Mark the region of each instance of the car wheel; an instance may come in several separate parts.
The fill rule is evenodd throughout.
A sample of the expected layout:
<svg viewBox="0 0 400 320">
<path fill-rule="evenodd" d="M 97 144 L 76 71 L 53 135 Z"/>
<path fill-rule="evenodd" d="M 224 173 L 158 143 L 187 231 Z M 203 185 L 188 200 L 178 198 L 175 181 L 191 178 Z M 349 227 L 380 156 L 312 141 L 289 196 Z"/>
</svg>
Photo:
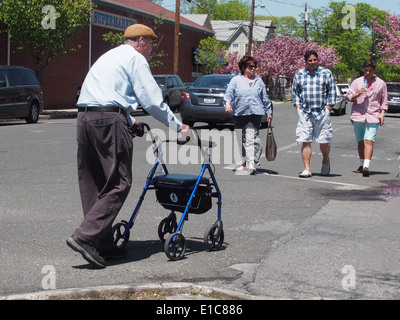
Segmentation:
<svg viewBox="0 0 400 320">
<path fill-rule="evenodd" d="M 185 124 L 189 126 L 189 127 L 193 127 L 195 122 L 193 121 L 189 121 L 184 119 L 183 122 L 183 124 Z"/>
<path fill-rule="evenodd" d="M 32 104 L 31 104 L 28 117 L 25 118 L 26 122 L 29 123 L 35 123 L 38 121 L 39 117 L 39 107 L 37 103 L 38 102 L 32 102 Z"/>
<path fill-rule="evenodd" d="M 343 100 L 342 103 L 341 114 L 344 115 L 346 114 L 346 109 L 347 105 L 346 101 Z"/>
<path fill-rule="evenodd" d="M 339 116 L 341 114 L 341 110 L 339 106 L 339 109 L 332 109 L 334 113 L 335 116 Z"/>
<path fill-rule="evenodd" d="M 169 103 L 169 97 L 167 96 L 165 97 L 163 102 L 168 105 L 171 109 L 172 111 L 172 109 Z"/>
</svg>

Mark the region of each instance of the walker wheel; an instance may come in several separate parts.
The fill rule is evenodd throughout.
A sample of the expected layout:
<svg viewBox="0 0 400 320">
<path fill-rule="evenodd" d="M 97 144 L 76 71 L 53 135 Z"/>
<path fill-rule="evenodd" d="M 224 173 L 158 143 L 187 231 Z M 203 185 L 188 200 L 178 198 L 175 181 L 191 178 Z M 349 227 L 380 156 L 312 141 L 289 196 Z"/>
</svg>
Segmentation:
<svg viewBox="0 0 400 320">
<path fill-rule="evenodd" d="M 122 221 L 113 226 L 112 231 L 114 241 L 113 241 L 116 247 L 121 248 L 125 247 L 129 240 L 130 235 L 130 231 L 128 230 L 124 238 L 123 236 L 127 228 L 128 224 L 126 221 Z"/>
<path fill-rule="evenodd" d="M 184 256 L 186 248 L 186 241 L 184 236 L 179 232 L 178 233 L 174 233 L 169 235 L 166 240 L 164 244 L 164 249 L 165 253 L 170 260 L 176 260 L 180 259 Z"/>
<path fill-rule="evenodd" d="M 158 228 L 158 235 L 161 241 L 165 242 L 165 235 L 174 233 L 177 229 L 177 226 L 176 215 L 172 213 L 170 215 L 162 220 L 161 221 Z"/>
<path fill-rule="evenodd" d="M 224 232 L 222 226 L 218 227 L 219 226 L 215 223 L 206 230 L 204 236 L 204 242 L 206 249 L 211 251 L 214 250 L 218 250 L 222 245 L 224 241 Z"/>
</svg>

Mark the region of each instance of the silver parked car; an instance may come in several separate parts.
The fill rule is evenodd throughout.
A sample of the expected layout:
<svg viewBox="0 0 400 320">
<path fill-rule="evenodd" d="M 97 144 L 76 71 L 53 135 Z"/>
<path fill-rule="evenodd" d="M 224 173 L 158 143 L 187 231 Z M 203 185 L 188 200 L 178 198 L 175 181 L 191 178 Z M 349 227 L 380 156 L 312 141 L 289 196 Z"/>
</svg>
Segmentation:
<svg viewBox="0 0 400 320">
<path fill-rule="evenodd" d="M 388 99 L 389 112 L 400 112 L 400 83 L 398 82 L 387 82 L 386 85 L 387 85 Z"/>
<path fill-rule="evenodd" d="M 338 83 L 336 86 L 336 102 L 332 109 L 335 115 L 342 115 L 346 114 L 347 102 L 346 97 L 346 93 L 343 91 L 342 86 L 341 87 Z M 347 91 L 345 88 L 344 91 L 345 89 L 347 93 Z"/>
<path fill-rule="evenodd" d="M 164 102 L 170 106 L 171 110 L 175 109 L 179 110 L 181 102 L 181 98 L 182 94 L 186 88 L 181 79 L 178 75 L 152 75 L 160 87 L 161 88 Z"/>
<path fill-rule="evenodd" d="M 338 83 L 337 86 L 343 93 L 343 94 L 347 94 L 347 93 L 349 89 L 350 85 L 346 83 Z"/>
<path fill-rule="evenodd" d="M 180 110 L 181 117 L 184 122 L 192 127 L 197 122 L 204 122 L 212 126 L 216 124 L 225 124 L 233 123 L 232 117 L 225 112 L 224 96 L 230 80 L 235 76 L 230 74 L 214 74 L 212 75 L 205 75 L 196 80 L 182 95 L 182 100 Z M 262 120 L 262 126 L 266 127 L 267 125 L 266 115 Z"/>
</svg>

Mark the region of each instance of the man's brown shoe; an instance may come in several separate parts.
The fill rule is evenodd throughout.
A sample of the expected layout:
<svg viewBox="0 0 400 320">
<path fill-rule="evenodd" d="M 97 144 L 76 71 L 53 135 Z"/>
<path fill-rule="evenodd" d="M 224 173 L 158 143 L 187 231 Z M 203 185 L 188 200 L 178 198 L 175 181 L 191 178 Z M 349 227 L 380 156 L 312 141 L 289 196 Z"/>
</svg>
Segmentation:
<svg viewBox="0 0 400 320">
<path fill-rule="evenodd" d="M 364 167 L 362 170 L 363 177 L 369 177 L 370 173 L 370 172 L 368 168 Z"/>
</svg>

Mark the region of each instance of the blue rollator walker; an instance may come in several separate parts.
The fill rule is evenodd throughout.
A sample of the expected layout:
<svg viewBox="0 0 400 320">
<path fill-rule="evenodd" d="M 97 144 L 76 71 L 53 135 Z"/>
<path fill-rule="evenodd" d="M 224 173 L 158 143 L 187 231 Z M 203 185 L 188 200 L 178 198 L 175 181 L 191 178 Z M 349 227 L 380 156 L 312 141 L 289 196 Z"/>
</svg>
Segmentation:
<svg viewBox="0 0 400 320">
<path fill-rule="evenodd" d="M 186 249 L 186 241 L 182 231 L 184 223 L 188 218 L 188 213 L 197 214 L 202 214 L 211 209 L 212 205 L 211 198 L 217 198 L 218 210 L 217 219 L 214 224 L 207 228 L 204 235 L 204 242 L 206 249 L 211 251 L 221 248 L 224 240 L 223 224 L 221 218 L 221 193 L 212 170 L 211 163 L 211 158 L 208 152 L 203 149 L 198 133 L 195 129 L 191 129 L 197 136 L 198 147 L 200 148 L 203 159 L 201 170 L 199 175 L 181 174 L 170 174 L 163 160 L 163 153 L 160 146 L 163 141 L 160 141 L 158 136 L 154 136 L 147 124 L 141 123 L 142 127 L 146 128 L 154 146 L 154 153 L 156 158 L 155 163 L 148 176 L 142 193 L 129 221 L 123 220 L 113 226 L 113 232 L 114 242 L 118 248 L 122 248 L 128 243 L 131 229 L 146 195 L 147 190 L 154 189 L 156 194 L 157 200 L 164 208 L 171 210 L 170 214 L 160 222 L 158 229 L 158 235 L 160 240 L 164 242 L 164 251 L 168 258 L 172 260 L 176 260 L 180 259 L 184 256 Z M 183 213 L 178 224 L 177 222 L 176 211 Z M 164 174 L 156 175 L 157 169 L 161 165 Z M 180 144 L 185 144 L 186 142 L 167 140 L 166 142 L 174 142 Z M 204 176 L 207 171 L 211 177 L 208 178 Z M 208 147 L 212 147 L 210 141 Z"/>
</svg>

